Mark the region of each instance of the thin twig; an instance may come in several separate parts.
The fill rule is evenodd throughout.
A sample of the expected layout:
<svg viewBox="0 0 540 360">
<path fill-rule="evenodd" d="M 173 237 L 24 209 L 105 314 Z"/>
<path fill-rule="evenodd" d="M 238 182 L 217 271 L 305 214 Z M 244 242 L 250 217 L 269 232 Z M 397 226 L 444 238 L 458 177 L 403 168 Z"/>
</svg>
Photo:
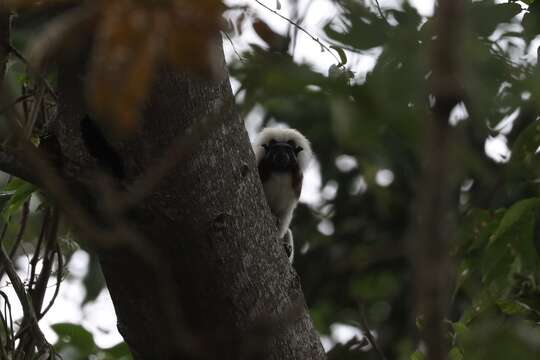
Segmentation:
<svg viewBox="0 0 540 360">
<path fill-rule="evenodd" d="M 16 271 L 13 263 L 6 252 L 4 246 L 0 243 L 0 261 L 4 264 L 8 277 L 12 284 L 23 310 L 23 314 L 24 318 L 23 323 L 26 325 L 21 328 L 28 327 L 32 332 L 31 340 L 37 343 L 38 347 L 42 347 L 46 344 L 48 344 L 40 330 L 38 324 L 32 301 Z"/>
<path fill-rule="evenodd" d="M 10 258 L 14 259 L 13 258 L 21 242 L 27 226 L 28 221 L 29 209 L 30 199 L 29 199 L 24 202 L 24 203 L 22 207 L 19 231 L 16 238 L 15 242 L 12 247 L 9 254 Z"/>
<path fill-rule="evenodd" d="M 27 121 L 24 125 L 26 129 L 24 131 L 26 138 L 30 139 L 37 119 L 39 114 L 42 109 L 42 104 L 44 99 L 45 93 L 45 87 L 41 86 L 38 86 L 38 93 L 36 98 L 33 104 L 29 119 L 27 117 Z"/>
<path fill-rule="evenodd" d="M 0 147 L 0 170 L 11 175 L 18 177 L 33 184 L 39 185 L 39 182 L 33 171 L 32 171 L 26 166 L 21 162 L 19 151 L 11 148 L 7 149 Z"/>
<path fill-rule="evenodd" d="M 51 213 L 51 220 L 46 239 L 41 271 L 35 285 L 30 291 L 37 316 L 40 319 L 41 309 L 46 291 L 48 281 L 51 275 L 53 262 L 52 259 L 54 257 L 57 241 L 59 220 L 60 218 L 58 207 L 53 207 Z"/>
<path fill-rule="evenodd" d="M 386 360 L 386 359 L 376 340 L 373 336 L 370 329 L 365 313 L 365 308 L 363 304 L 359 302 L 359 317 L 360 323 L 362 327 L 362 331 L 367 338 L 370 344 L 377 354 L 380 360 Z"/>
<path fill-rule="evenodd" d="M 62 279 L 64 268 L 63 257 L 60 248 L 58 244 L 56 244 L 55 252 L 57 259 L 57 275 L 56 279 L 55 290 L 51 299 L 46 307 L 41 312 L 38 317 L 39 319 L 43 318 L 46 314 L 51 308 L 55 301 L 59 293 L 60 285 L 63 279 Z"/>
<path fill-rule="evenodd" d="M 9 221 L 6 221 L 3 227 L 2 231 L 0 235 L 0 243 L 2 243 L 8 228 Z"/>
<path fill-rule="evenodd" d="M 517 70 L 521 72 L 520 74 L 524 74 L 526 76 L 533 76 L 533 70 L 529 66 L 515 62 L 515 61 L 511 60 L 505 51 L 497 41 L 493 41 L 488 39 L 483 39 L 483 42 L 491 46 L 489 49 L 491 53 L 512 68 Z"/>
<path fill-rule="evenodd" d="M 1 109 L 0 110 L 0 114 L 2 114 L 7 111 L 8 111 L 8 109 L 16 105 L 20 102 L 25 100 L 33 96 L 33 94 L 24 94 L 26 95 L 22 95 L 10 103 L 6 105 Z"/>
<path fill-rule="evenodd" d="M 58 97 L 56 93 L 48 82 L 46 78 L 40 73 L 32 70 L 32 66 L 26 58 L 20 51 L 10 44 L 6 44 L 10 52 L 11 52 L 25 64 L 28 68 L 30 72 L 36 75 L 39 79 L 45 86 L 50 95 L 56 100 L 58 100 Z"/>
<path fill-rule="evenodd" d="M 233 51 L 236 55 L 240 61 L 240 62 L 245 63 L 246 61 L 238 51 L 230 36 L 226 31 L 222 31 L 222 32 L 226 37 L 231 45 Z"/>
<path fill-rule="evenodd" d="M 286 21 L 307 35 L 314 41 L 321 46 L 321 49 L 328 51 L 335 59 L 338 63 L 341 63 L 340 59 L 334 53 L 330 48 L 321 42 L 319 38 L 317 38 L 300 25 L 296 23 L 290 19 L 282 15 L 275 10 L 269 7 L 258 0 L 254 1 L 263 7 L 267 10 L 273 13 L 282 19 Z"/>
<path fill-rule="evenodd" d="M 299 26 L 302 22 L 303 22 L 307 15 L 311 7 L 314 2 L 313 0 L 310 0 L 308 4 L 306 5 L 304 9 L 304 13 L 298 17 L 295 21 Z M 294 31 L 293 29 L 293 34 L 291 40 L 292 44 L 291 45 L 291 53 L 293 56 L 297 45 L 298 29 L 298 27 L 294 26 L 293 25 Z M 297 4 L 296 8 L 298 11 L 298 3 L 295 4 Z"/>
<path fill-rule="evenodd" d="M 8 344 L 4 345 L 3 341 L 3 337 L 0 337 L 0 359 L 3 360 L 9 360 L 8 353 L 6 352 L 6 348 L 8 348 Z M 10 335 L 9 334 L 9 328 L 8 330 L 6 319 L 4 319 L 4 317 L 2 313 L 0 313 L 0 322 L 2 325 L 3 332 L 7 335 L 5 335 L 6 343 L 9 342 Z M 4 295 L 1 291 L 0 294 Z"/>
<path fill-rule="evenodd" d="M 9 253 L 10 258 L 13 260 L 15 254 L 21 243 L 26 227 L 28 221 L 29 207 L 29 199 L 23 205 L 21 214 L 20 227 L 15 242 L 12 247 Z M 5 223 L 2 233 L 0 237 L 0 242 L 2 241 L 4 236 L 6 232 L 9 221 Z M 2 265 L 0 263 L 0 280 L 4 274 L 4 270 Z"/>
<path fill-rule="evenodd" d="M 10 221 L 5 221 L 2 231 L 0 235 L 0 244 L 3 244 L 3 241 L 9 225 Z M 0 280 L 2 279 L 4 275 L 4 271 L 3 264 L 0 263 Z"/>
<path fill-rule="evenodd" d="M 2 320 L 2 324 L 4 328 L 4 331 L 6 339 L 6 345 L 1 344 L 2 350 L 6 349 L 11 352 L 12 352 L 14 348 L 13 320 L 12 315 L 11 304 L 8 296 L 4 292 L 0 291 L 0 295 L 4 301 L 4 313 L 6 317 L 1 313 L 0 316 Z M 9 325 L 8 322 L 8 314 L 9 316 Z"/>
<path fill-rule="evenodd" d="M 31 267 L 29 280 L 28 283 L 28 288 L 33 288 L 35 279 L 36 272 L 36 268 L 39 258 L 43 241 L 48 228 L 50 212 L 50 209 L 47 207 L 44 213 L 43 220 L 39 236 L 35 247 L 33 256 L 29 263 Z"/>
<path fill-rule="evenodd" d="M 374 0 L 375 3 L 378 10 L 379 14 L 383 20 L 388 26 L 389 24 L 383 12 L 379 2 L 378 0 Z"/>
</svg>

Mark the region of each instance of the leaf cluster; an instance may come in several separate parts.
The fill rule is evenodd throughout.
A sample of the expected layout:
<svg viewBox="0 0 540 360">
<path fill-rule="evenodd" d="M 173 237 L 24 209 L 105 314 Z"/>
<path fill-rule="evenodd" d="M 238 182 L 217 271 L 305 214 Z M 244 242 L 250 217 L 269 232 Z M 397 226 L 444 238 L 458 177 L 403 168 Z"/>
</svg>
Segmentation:
<svg viewBox="0 0 540 360">
<path fill-rule="evenodd" d="M 358 301 L 365 303 L 368 319 L 386 356 L 393 359 L 421 359 L 425 356 L 418 348 L 418 333 L 411 330 L 411 323 L 421 325 L 422 314 L 415 314 L 409 247 L 416 200 L 423 189 L 418 187 L 425 150 L 426 125 L 432 118 L 431 88 L 432 50 L 436 42 L 434 18 L 422 16 L 405 0 L 398 9 L 384 9 L 384 18 L 366 2 L 339 0 L 339 17 L 325 25 L 324 30 L 329 44 L 344 51 L 350 62 L 358 54 L 378 54 L 375 65 L 366 75 L 347 79 L 332 76 L 339 64 L 332 65 L 328 75 L 319 73 L 306 64 L 296 62 L 288 51 L 278 53 L 256 46 L 241 56 L 245 61 L 234 64 L 231 73 L 241 84 L 238 101 L 244 116 L 263 109 L 263 124 L 283 122 L 301 130 L 313 143 L 322 178 L 322 198 L 315 206 L 301 206 L 296 212 L 293 229 L 300 254 L 295 260 L 315 323 L 320 332 L 331 336 L 330 325 L 336 322 L 352 323 L 358 319 Z M 460 42 L 461 52 L 454 57 L 459 62 L 461 98 L 449 119 L 452 136 L 451 155 L 457 167 L 451 171 L 453 218 L 452 258 L 454 262 L 451 305 L 446 328 L 450 359 L 501 359 L 517 356 L 522 359 L 533 359 L 538 357 L 538 317 L 540 305 L 537 301 L 540 245 L 538 238 L 538 148 L 540 144 L 538 113 L 538 67 L 526 60 L 526 54 L 539 30 L 534 19 L 540 14 L 534 1 L 527 11 L 516 1 L 503 2 L 466 0 Z M 509 148 L 507 157 L 485 152 L 486 144 L 496 138 Z M 378 354 L 369 351 L 356 358 L 376 359 Z"/>
</svg>

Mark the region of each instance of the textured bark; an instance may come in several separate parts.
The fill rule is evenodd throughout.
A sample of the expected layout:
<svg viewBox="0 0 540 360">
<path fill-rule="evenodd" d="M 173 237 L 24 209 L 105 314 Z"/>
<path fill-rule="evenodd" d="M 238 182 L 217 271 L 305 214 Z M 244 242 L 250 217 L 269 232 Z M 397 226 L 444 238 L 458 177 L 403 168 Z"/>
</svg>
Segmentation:
<svg viewBox="0 0 540 360">
<path fill-rule="evenodd" d="M 0 4 L 0 74 L 3 78 L 5 71 L 8 58 L 9 51 L 8 46 L 10 39 L 10 13 Z"/>
<path fill-rule="evenodd" d="M 170 144 L 196 121 L 216 108 L 222 106 L 217 119 L 211 121 L 212 129 L 209 136 L 199 144 L 191 156 L 183 159 L 148 197 L 128 212 L 131 223 L 150 245 L 158 251 L 161 266 L 158 270 L 142 260 L 140 255 L 129 246 L 100 250 L 102 267 L 116 310 L 119 328 L 136 359 L 190 359 L 194 358 L 223 359 L 323 359 L 325 355 L 306 308 L 298 276 L 289 264 L 283 249 L 275 239 L 276 230 L 265 202 L 246 131 L 234 108 L 234 102 L 223 58 L 221 79 L 205 80 L 193 75 L 176 73 L 167 68 L 161 71 L 152 89 L 144 115 L 143 128 L 135 138 L 112 144 L 118 156 L 114 161 L 125 177 L 123 185 L 129 184 L 147 171 L 157 159 L 170 154 L 164 153 Z M 84 76 L 80 76 L 85 65 L 76 62 L 70 66 L 64 65 L 59 77 L 59 123 L 55 130 L 63 155 L 63 173 L 73 183 L 92 185 L 97 162 L 86 146 L 95 139 L 82 140 L 81 125 L 87 114 L 83 100 Z M 100 201 L 96 204 L 87 193 L 88 207 L 98 209 Z"/>
</svg>

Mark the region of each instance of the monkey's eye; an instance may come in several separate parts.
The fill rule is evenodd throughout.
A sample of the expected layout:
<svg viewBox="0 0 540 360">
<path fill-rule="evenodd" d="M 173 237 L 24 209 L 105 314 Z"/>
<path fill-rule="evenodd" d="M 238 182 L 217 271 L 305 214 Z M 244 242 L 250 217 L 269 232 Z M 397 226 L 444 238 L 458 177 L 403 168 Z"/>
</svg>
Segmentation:
<svg viewBox="0 0 540 360">
<path fill-rule="evenodd" d="M 268 151 L 269 146 L 267 144 L 262 144 L 261 146 L 266 150 L 264 151 Z"/>
<path fill-rule="evenodd" d="M 294 148 L 295 146 L 295 142 L 292 140 L 290 140 L 286 142 L 290 145 L 290 146 Z"/>
<path fill-rule="evenodd" d="M 299 152 L 303 151 L 303 148 L 301 146 L 297 146 L 295 150 L 296 154 L 301 153 Z"/>
</svg>

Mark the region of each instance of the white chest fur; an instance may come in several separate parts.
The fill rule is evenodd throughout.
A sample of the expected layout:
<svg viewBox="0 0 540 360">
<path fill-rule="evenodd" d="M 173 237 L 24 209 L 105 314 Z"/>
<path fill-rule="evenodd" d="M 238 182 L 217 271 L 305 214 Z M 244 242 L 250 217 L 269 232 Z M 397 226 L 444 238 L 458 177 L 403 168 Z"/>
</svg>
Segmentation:
<svg viewBox="0 0 540 360">
<path fill-rule="evenodd" d="M 266 197 L 271 209 L 276 215 L 280 215 L 286 212 L 290 211 L 291 207 L 295 207 L 297 201 L 292 184 L 292 179 L 290 174 L 272 174 L 270 178 L 263 184 Z"/>
<path fill-rule="evenodd" d="M 272 174 L 270 178 L 263 183 L 265 194 L 270 208 L 279 221 L 279 234 L 281 238 L 284 235 L 288 228 L 291 220 L 293 211 L 297 203 L 297 198 L 292 185 L 292 179 L 290 174 Z"/>
</svg>

